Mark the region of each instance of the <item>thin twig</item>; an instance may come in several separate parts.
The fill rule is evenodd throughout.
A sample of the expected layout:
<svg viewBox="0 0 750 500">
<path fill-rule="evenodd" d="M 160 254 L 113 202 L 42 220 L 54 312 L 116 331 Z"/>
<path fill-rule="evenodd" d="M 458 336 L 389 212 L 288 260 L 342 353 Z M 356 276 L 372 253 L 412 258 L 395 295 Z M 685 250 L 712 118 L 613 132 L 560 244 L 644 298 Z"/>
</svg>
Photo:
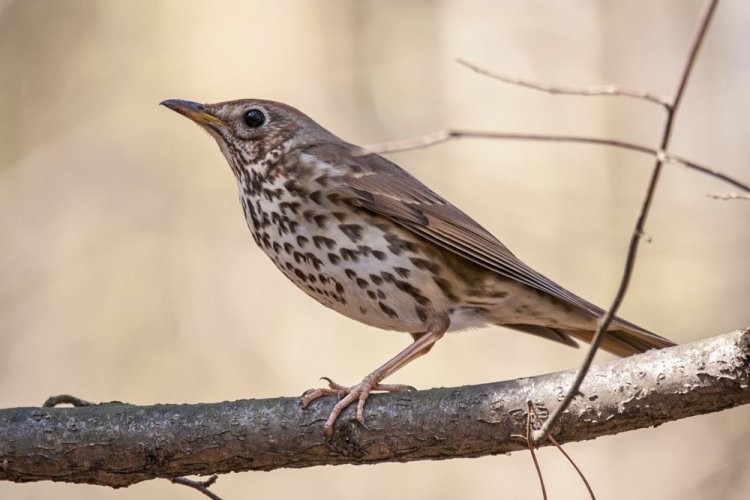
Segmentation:
<svg viewBox="0 0 750 500">
<path fill-rule="evenodd" d="M 532 458 L 542 491 L 543 499 L 546 500 L 548 499 L 542 474 L 534 448 L 535 445 L 531 437 L 532 431 L 532 419 L 531 421 L 532 411 L 527 412 L 526 435 L 526 442 Z M 528 405 L 530 410 L 533 408 L 533 403 L 529 400 Z"/>
<path fill-rule="evenodd" d="M 750 194 L 744 193 L 731 192 L 729 193 L 708 193 L 707 197 L 714 199 L 723 200 L 750 200 Z"/>
<path fill-rule="evenodd" d="M 407 151 L 429 147 L 455 139 L 468 138 L 472 139 L 517 140 L 527 140 L 547 142 L 562 142 L 594 144 L 613 147 L 648 154 L 664 162 L 678 164 L 728 183 L 746 192 L 750 192 L 750 185 L 744 183 L 714 169 L 689 160 L 677 155 L 642 145 L 614 139 L 597 138 L 584 136 L 502 132 L 464 130 L 460 129 L 450 129 L 414 138 L 373 145 L 363 148 L 362 155 L 374 153 L 385 154 Z"/>
<path fill-rule="evenodd" d="M 213 500 L 222 500 L 221 498 L 209 490 L 210 486 L 214 484 L 218 478 L 218 475 L 214 474 L 205 481 L 200 481 L 192 480 L 182 476 L 171 478 L 170 481 L 175 484 L 181 484 L 196 489 Z"/>
<path fill-rule="evenodd" d="M 582 471 L 581 471 L 577 465 L 556 440 L 549 434 L 547 438 L 563 455 L 573 467 L 578 474 L 585 486 L 592 500 L 596 500 L 594 492 Z M 529 402 L 529 409 L 531 414 L 532 412 L 540 426 L 544 423 L 538 414 L 535 407 L 532 402 Z"/>
<path fill-rule="evenodd" d="M 619 96 L 635 98 L 657 104 L 665 107 L 669 106 L 668 100 L 640 89 L 633 89 L 612 85 L 590 86 L 583 87 L 555 85 L 512 77 L 498 73 L 461 58 L 458 58 L 456 62 L 480 74 L 509 84 L 549 93 L 555 95 L 606 96 Z"/>
<path fill-rule="evenodd" d="M 580 386 L 592 363 L 599 346 L 627 291 L 637 255 L 637 251 L 664 162 L 662 158 L 657 158 L 630 242 L 622 278 L 615 297 L 608 311 L 600 318 L 598 328 L 592 340 L 591 345 L 574 381 L 560 405 L 555 408 L 540 430 L 534 433 L 534 439 L 537 443 L 546 438 L 553 427 L 578 393 Z M 704 39 L 718 0 L 710 0 L 705 6 L 700 18 L 700 23 L 692 42 L 688 57 L 680 78 L 678 88 L 672 103 L 667 109 L 667 116 L 660 146 L 660 151 L 667 151 L 677 110 L 684 94 L 688 78 L 694 65 L 698 51 Z"/>
</svg>

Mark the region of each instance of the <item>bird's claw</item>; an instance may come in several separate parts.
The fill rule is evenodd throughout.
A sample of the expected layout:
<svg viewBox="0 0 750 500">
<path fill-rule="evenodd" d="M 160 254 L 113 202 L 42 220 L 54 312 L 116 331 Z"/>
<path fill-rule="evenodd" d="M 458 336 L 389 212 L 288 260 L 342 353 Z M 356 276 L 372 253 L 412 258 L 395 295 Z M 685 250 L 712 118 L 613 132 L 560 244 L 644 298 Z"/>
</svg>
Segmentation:
<svg viewBox="0 0 750 500">
<path fill-rule="evenodd" d="M 412 386 L 397 384 L 380 384 L 368 376 L 360 383 L 349 387 L 340 385 L 327 377 L 320 377 L 328 382 L 328 387 L 308 390 L 302 395 L 301 405 L 303 409 L 315 400 L 321 397 L 336 395 L 339 400 L 334 406 L 324 426 L 324 432 L 326 439 L 330 439 L 333 433 L 333 427 L 340 414 L 353 402 L 357 401 L 356 419 L 365 429 L 369 430 L 364 415 L 365 404 L 371 392 L 375 391 L 392 392 L 404 392 L 417 390 Z"/>
</svg>

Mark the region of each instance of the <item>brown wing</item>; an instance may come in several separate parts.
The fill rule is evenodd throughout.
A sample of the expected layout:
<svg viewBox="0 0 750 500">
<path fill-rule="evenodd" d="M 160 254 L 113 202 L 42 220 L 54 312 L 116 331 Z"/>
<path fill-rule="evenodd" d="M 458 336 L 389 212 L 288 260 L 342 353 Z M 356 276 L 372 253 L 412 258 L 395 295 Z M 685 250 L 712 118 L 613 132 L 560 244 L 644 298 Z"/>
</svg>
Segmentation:
<svg viewBox="0 0 750 500">
<path fill-rule="evenodd" d="M 334 164 L 347 162 L 351 168 L 343 180 L 346 187 L 342 193 L 353 204 L 384 216 L 442 247 L 503 276 L 508 277 L 563 300 L 594 315 L 601 314 L 602 310 L 551 281 L 522 262 L 502 243 L 470 217 L 428 188 L 417 179 L 393 163 L 378 155 L 372 154 L 363 154 L 361 149 L 349 144 L 317 146 L 307 151 L 318 159 Z"/>
<path fill-rule="evenodd" d="M 467 215 L 428 188 L 417 179 L 393 163 L 376 154 L 368 154 L 360 148 L 345 143 L 329 144 L 309 147 L 306 151 L 317 159 L 334 165 L 346 163 L 350 167 L 342 180 L 341 194 L 351 203 L 383 216 L 409 229 L 420 236 L 492 271 L 549 294 L 594 316 L 601 316 L 603 310 L 566 290 L 526 265 L 490 233 Z M 625 320 L 616 317 L 602 347 L 619 355 L 626 355 L 675 344 Z M 569 344 L 575 344 L 569 339 L 557 339 L 568 334 L 589 342 L 594 332 L 573 330 L 564 332 L 544 332 L 543 336 Z M 520 325 L 520 330 L 541 334 L 538 327 Z"/>
</svg>

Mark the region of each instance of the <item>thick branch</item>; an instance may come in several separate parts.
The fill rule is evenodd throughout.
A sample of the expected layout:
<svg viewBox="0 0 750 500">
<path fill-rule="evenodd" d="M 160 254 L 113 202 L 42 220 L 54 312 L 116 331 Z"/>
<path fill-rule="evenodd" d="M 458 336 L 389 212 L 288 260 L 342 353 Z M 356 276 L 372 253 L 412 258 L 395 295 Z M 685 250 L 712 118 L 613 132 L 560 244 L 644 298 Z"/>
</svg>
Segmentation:
<svg viewBox="0 0 750 500">
<path fill-rule="evenodd" d="M 543 418 L 547 409 L 556 406 L 575 375 L 570 371 L 510 381 L 472 386 L 373 396 L 366 407 L 369 431 L 355 421 L 352 407 L 339 418 L 332 440 L 326 443 L 321 429 L 334 401 L 328 397 L 301 411 L 296 397 L 208 404 L 139 406 L 116 403 L 70 408 L 17 408 L 0 410 L 0 479 L 22 482 L 49 480 L 90 483 L 119 487 L 154 478 L 248 470 L 270 470 L 283 467 L 305 467 L 327 464 L 350 464 L 482 456 L 525 449 L 527 401 L 533 401 Z M 750 403 L 750 329 L 676 347 L 647 353 L 593 367 L 580 390 L 585 397 L 578 397 L 564 414 L 556 436 L 560 443 L 586 440 Z"/>
</svg>

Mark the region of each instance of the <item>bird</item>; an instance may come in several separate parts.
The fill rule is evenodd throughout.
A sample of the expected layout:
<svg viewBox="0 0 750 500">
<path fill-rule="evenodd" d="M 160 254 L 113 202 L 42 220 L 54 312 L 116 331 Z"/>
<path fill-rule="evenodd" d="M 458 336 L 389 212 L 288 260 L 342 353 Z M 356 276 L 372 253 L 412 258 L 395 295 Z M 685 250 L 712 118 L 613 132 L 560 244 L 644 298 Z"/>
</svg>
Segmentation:
<svg viewBox="0 0 750 500">
<path fill-rule="evenodd" d="M 365 402 L 373 391 L 396 392 L 414 390 L 410 385 L 382 383 L 384 379 L 415 359 L 427 353 L 446 333 L 495 324 L 577 348 L 577 341 L 591 342 L 603 310 L 550 280 L 521 261 L 484 227 L 395 163 L 367 149 L 347 143 L 292 106 L 271 100 L 245 99 L 208 104 L 170 98 L 160 104 L 194 121 L 214 138 L 234 174 L 244 215 L 253 239 L 287 278 L 321 304 L 356 321 L 381 329 L 409 333 L 413 340 L 407 347 L 352 386 L 339 385 L 327 378 L 328 387 L 306 391 L 300 401 L 303 409 L 320 397 L 334 395 L 339 398 L 323 427 L 325 436 L 331 438 L 337 418 L 348 405 L 357 402 L 356 419 L 365 427 Z M 674 345 L 671 341 L 616 316 L 603 337 L 601 348 L 622 357 Z"/>
</svg>

